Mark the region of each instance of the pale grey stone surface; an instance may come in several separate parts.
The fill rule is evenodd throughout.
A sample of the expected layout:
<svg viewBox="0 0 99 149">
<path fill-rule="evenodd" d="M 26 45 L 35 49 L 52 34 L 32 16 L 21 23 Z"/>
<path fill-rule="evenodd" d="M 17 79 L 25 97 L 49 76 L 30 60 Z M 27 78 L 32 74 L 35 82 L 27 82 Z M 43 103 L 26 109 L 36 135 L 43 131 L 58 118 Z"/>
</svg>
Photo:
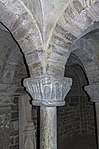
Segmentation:
<svg viewBox="0 0 99 149">
<path fill-rule="evenodd" d="M 63 70 L 62 68 L 60 75 L 62 74 L 63 75 L 64 70 L 64 66 L 70 53 L 69 49 L 73 42 L 83 34 L 83 32 L 96 22 L 99 21 L 99 4 L 98 0 L 94 1 L 87 1 L 79 0 L 74 2 L 70 2 L 66 0 L 51 1 L 39 1 L 41 0 L 36 1 L 16 0 L 18 1 L 10 0 L 5 0 L 7 1 L 0 0 L 0 14 L 1 16 L 0 21 L 4 23 L 11 31 L 15 38 L 17 40 L 26 56 L 27 63 L 29 60 L 29 58 L 27 58 L 27 53 L 33 53 L 34 50 L 37 50 L 37 56 L 39 60 L 35 62 L 34 63 L 34 58 L 28 63 L 31 75 L 32 76 L 38 76 L 44 74 L 50 74 L 54 76 L 56 75 L 58 76 L 59 71 L 62 65 Z M 55 48 L 58 44 L 59 46 L 57 49 L 59 50 L 59 48 L 61 53 L 63 48 L 67 53 L 66 56 L 66 61 L 64 61 L 64 56 L 61 56 L 60 53 L 57 53 L 57 50 L 53 51 L 53 49 L 49 49 L 50 45 L 55 45 Z M 55 68 L 58 73 L 53 72 L 54 68 Z M 39 53 L 42 49 L 43 53 L 44 54 L 39 54 Z"/>
<path fill-rule="evenodd" d="M 40 149 L 57 149 L 57 116 L 56 107 L 44 107 L 42 106 L 40 110 Z"/>
<path fill-rule="evenodd" d="M 94 102 L 95 102 L 96 118 L 97 126 L 97 135 L 98 149 L 99 147 L 99 83 L 95 83 L 87 86 L 85 86 L 85 90 L 88 94 L 90 98 L 91 101 Z"/>
<path fill-rule="evenodd" d="M 65 100 L 64 102 L 65 97 L 69 91 L 71 87 L 72 83 L 72 79 L 68 78 L 61 78 L 57 79 L 50 76 L 45 75 L 45 76 L 36 77 L 30 78 L 28 78 L 24 80 L 24 85 L 34 100 L 32 102 L 33 105 L 40 106 L 40 149 L 57 149 L 57 117 L 56 106 L 61 106 L 65 104 Z"/>
<path fill-rule="evenodd" d="M 88 1 L 90 0 L 85 1 L 81 0 L 76 1 L 58 0 L 47 0 L 49 1 L 41 0 L 34 1 L 28 0 L 29 1 L 23 0 L 0 0 L 0 21 L 11 31 L 13 35 L 20 45 L 24 54 L 26 58 L 27 64 L 28 64 L 31 77 L 46 75 L 48 75 L 48 78 L 43 78 L 37 79 L 35 84 L 34 80 L 28 79 L 27 87 L 31 95 L 34 99 L 33 104 L 37 105 L 54 106 L 59 106 L 64 104 L 64 99 L 63 99 L 69 90 L 71 85 L 71 80 L 68 86 L 65 81 L 60 81 L 60 77 L 63 77 L 64 73 L 65 65 L 70 54 L 70 48 L 73 42 L 79 38 L 83 33 L 83 32 L 96 22 L 99 21 L 99 4 L 98 0 L 94 1 Z M 14 71 L 10 70 L 12 65 L 9 65 L 16 61 L 10 61 L 5 67 L 4 72 L 1 78 L 2 78 L 3 83 L 13 82 L 15 71 L 15 67 L 13 66 Z M 87 67 L 89 70 L 91 63 L 87 63 Z M 9 58 L 13 57 L 13 52 Z M 55 79 L 52 78 L 59 78 L 59 80 Z M 92 78 L 94 76 L 92 71 Z M 83 61 L 87 62 L 84 58 Z M 66 93 L 64 92 L 67 88 Z M 89 58 L 88 60 L 90 60 L 90 56 Z M 34 83 L 34 85 L 32 84 L 30 83 Z M 50 77 L 51 74 L 51 79 Z"/>
<path fill-rule="evenodd" d="M 91 99 L 90 100 L 94 102 L 99 102 L 99 83 L 97 83 L 87 86 L 85 86 L 85 90 L 88 94 Z"/>
<path fill-rule="evenodd" d="M 65 104 L 65 100 L 64 102 L 65 97 L 69 91 L 71 87 L 72 83 L 72 79 L 68 78 L 62 78 L 56 79 L 58 78 L 52 78 L 54 77 L 50 76 L 44 75 L 46 76 L 42 76 L 33 78 L 28 78 L 24 80 L 24 86 L 25 86 L 27 91 L 29 92 L 33 99 L 33 100 L 32 104 L 38 106 L 43 106 L 41 105 L 50 106 L 61 106 Z"/>
<path fill-rule="evenodd" d="M 11 109 L 12 100 L 12 96 L 16 90 L 17 88 L 17 86 L 16 85 L 6 84 L 0 84 L 0 105 L 1 109 L 3 106 L 6 110 L 7 107 L 10 107 Z"/>
<path fill-rule="evenodd" d="M 74 43 L 71 49 L 71 51 L 74 55 L 74 56 L 78 57 L 79 61 L 79 65 L 81 65 L 85 71 L 88 78 L 88 82 L 89 80 L 90 84 L 93 84 L 95 82 L 99 82 L 99 66 L 98 45 L 99 40 L 98 35 L 99 35 L 99 31 L 98 29 L 96 30 L 91 32 L 85 36 L 76 41 L 76 43 Z M 95 24 L 98 25 L 99 25 L 99 23 Z M 73 60 L 74 59 L 70 60 L 73 61 Z M 82 62 L 82 66 L 81 64 Z"/>
<path fill-rule="evenodd" d="M 12 130 L 11 125 L 11 107 L 13 103 L 12 99 L 13 97 L 13 95 L 17 87 L 16 85 L 6 84 L 0 84 L 0 148 L 5 149 L 9 148 L 10 142 L 10 135 Z"/>
<path fill-rule="evenodd" d="M 97 137 L 98 147 L 99 149 L 99 102 L 95 102 L 96 117 L 97 127 Z M 98 93 L 99 93 L 99 92 L 98 91 Z M 98 99 L 99 99 L 99 98 L 98 97 Z"/>
</svg>

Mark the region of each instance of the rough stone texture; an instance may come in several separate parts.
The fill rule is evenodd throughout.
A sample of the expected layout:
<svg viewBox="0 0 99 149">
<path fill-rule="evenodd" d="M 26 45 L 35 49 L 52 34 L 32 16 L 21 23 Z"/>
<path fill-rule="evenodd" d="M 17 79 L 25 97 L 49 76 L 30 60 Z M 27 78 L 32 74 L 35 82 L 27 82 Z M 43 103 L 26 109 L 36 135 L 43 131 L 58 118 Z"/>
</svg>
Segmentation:
<svg viewBox="0 0 99 149">
<path fill-rule="evenodd" d="M 63 143 L 62 141 L 62 145 L 59 146 L 59 149 L 67 149 L 65 148 L 70 149 L 97 149 L 96 137 L 93 135 L 80 135 L 76 137 L 75 138 L 70 140 L 67 142 L 66 139 Z"/>
<path fill-rule="evenodd" d="M 6 107 L 5 113 L 3 112 L 4 113 L 0 113 L 0 148 L 4 149 L 8 149 L 9 148 L 10 140 L 10 136 L 9 138 L 11 131 L 11 127 L 10 129 L 11 125 L 11 120 L 10 122 L 11 118 L 11 114 L 9 108 L 8 111 Z"/>
<path fill-rule="evenodd" d="M 14 84 L 10 85 L 12 84 L 0 84 L 0 135 L 1 133 L 0 138 L 0 148 L 4 149 L 8 149 L 10 145 L 10 135 L 12 130 L 11 125 L 11 107 L 13 103 L 13 95 L 16 89 L 16 85 Z"/>
<path fill-rule="evenodd" d="M 35 132 L 35 127 L 38 127 L 37 126 L 37 120 L 36 116 L 37 118 L 37 113 L 34 114 L 32 119 L 31 111 L 32 113 L 31 109 L 32 110 L 31 106 L 29 102 L 30 98 L 28 95 L 25 95 L 24 91 L 19 90 L 16 93 L 16 94 L 13 99 L 13 103 L 11 113 L 11 121 L 10 138 L 10 149 L 14 149 L 25 148 L 27 149 L 27 144 L 29 149 L 30 148 L 31 149 L 31 145 L 33 149 L 36 148 L 36 143 Z M 35 123 L 36 121 L 35 126 L 34 128 L 34 121 Z M 20 91 L 20 93 L 18 92 Z M 36 110 L 35 111 L 36 113 Z"/>
<path fill-rule="evenodd" d="M 66 106 L 58 108 L 58 134 L 59 144 L 61 144 L 61 141 L 65 140 L 69 141 L 72 138 L 74 138 L 80 134 L 94 134 L 95 132 L 95 123 L 94 112 L 94 108 L 93 103 L 89 102 L 88 99 L 89 101 L 88 97 L 84 96 L 81 97 L 77 96 L 73 97 L 71 96 L 67 96 L 66 100 Z"/>
<path fill-rule="evenodd" d="M 32 1 L 20 0 L 0 0 L 0 20 L 12 33 L 20 45 L 25 55 L 27 63 L 29 67 L 30 75 L 33 76 L 38 76 L 46 74 L 53 76 L 57 78 L 63 77 L 66 62 L 69 56 L 71 51 L 69 49 L 74 41 L 80 37 L 86 29 L 87 29 L 96 22 L 99 21 L 99 4 L 98 0 L 94 1 L 84 0 L 69 1 L 65 0 L 57 1 L 48 0 L 47 2 L 43 0 Z M 8 61 L 4 68 L 4 72 L 2 76 L 2 81 L 5 83 L 9 83 L 9 81 L 13 82 L 15 71 L 14 67 L 17 65 L 10 65 L 9 60 Z M 97 74 L 94 73 L 91 65 L 94 64 L 90 62 L 90 57 L 88 57 L 88 62 L 86 66 L 86 70 L 88 69 L 90 76 L 88 75 L 90 80 L 95 82 L 99 78 Z M 14 50 L 11 55 L 9 53 L 9 59 L 14 58 Z M 97 65 L 94 70 L 97 72 Z M 15 115 L 13 113 L 13 119 L 17 112 Z M 91 60 L 93 58 L 91 55 Z M 94 78 L 95 75 L 95 79 Z"/>
<path fill-rule="evenodd" d="M 11 99 L 12 94 L 16 91 L 17 87 L 15 84 L 0 84 L 0 107 L 8 107 L 6 106 L 10 107 L 12 103 L 12 97 Z"/>
<path fill-rule="evenodd" d="M 94 102 L 99 102 L 99 83 L 97 81 L 97 83 L 89 85 L 90 86 L 85 86 L 85 91 L 87 92 L 91 99 L 90 100 Z"/>
<path fill-rule="evenodd" d="M 11 114 L 11 130 L 12 128 L 10 135 L 10 149 L 14 149 L 15 148 L 19 149 L 19 105 L 18 104 L 19 100 L 19 96 L 15 95 L 13 99 L 13 102 Z"/>
<path fill-rule="evenodd" d="M 43 106 L 41 105 L 48 106 L 61 106 L 65 104 L 64 99 L 67 94 L 69 91 L 71 87 L 72 83 L 72 79 L 68 78 L 61 78 L 59 79 L 51 77 L 53 76 L 48 76 L 47 75 L 43 76 L 37 77 L 25 79 L 24 82 L 24 86 L 25 86 L 27 90 L 30 94 L 32 96 L 33 100 L 32 104 L 38 106 Z"/>
<path fill-rule="evenodd" d="M 8 0 L 6 1 L 0 0 L 0 17 L 1 15 L 0 21 L 4 23 L 11 31 L 15 38 L 19 43 L 26 57 L 26 59 L 30 69 L 31 76 L 36 76 L 44 74 L 50 74 L 54 76 L 57 75 L 57 76 L 63 74 L 64 70 L 64 66 L 70 53 L 69 48 L 74 41 L 87 29 L 96 22 L 99 21 L 99 10 L 98 8 L 99 4 L 98 0 L 94 1 L 85 1 L 81 0 L 71 1 L 72 2 L 65 0 L 59 1 L 39 1 L 41 0 L 35 1 L 18 0 L 16 1 L 12 0 L 12 1 Z M 35 52 L 37 56 L 36 60 L 34 56 L 30 62 L 29 60 L 29 56 L 30 58 L 33 54 L 35 50 Z M 67 54 L 66 55 L 66 59 L 64 62 L 64 55 L 63 55 L 59 53 L 63 53 L 63 48 Z M 54 51 L 51 47 L 55 46 Z M 56 68 L 57 74 L 53 69 Z M 65 36 L 61 33 L 64 32 Z M 57 53 L 57 51 L 58 50 L 61 52 Z M 59 61 L 57 66 L 57 63 L 58 59 Z M 59 44 L 58 48 L 57 44 Z M 65 44 L 60 44 L 63 43 Z M 62 70 L 61 68 L 62 65 Z"/>
<path fill-rule="evenodd" d="M 96 116 L 97 128 L 97 137 L 98 147 L 99 149 L 99 103 L 97 101 L 95 104 Z"/>
<path fill-rule="evenodd" d="M 22 59 L 22 54 L 21 54 L 18 46 L 13 39 L 11 35 L 7 30 L 1 23 L 0 25 L 0 127 L 0 137 L 1 139 L 0 144 L 0 148 L 5 149 L 11 148 L 16 148 L 18 149 L 19 145 L 18 137 L 19 137 L 18 131 L 19 127 L 18 122 L 18 106 L 17 102 L 18 102 L 16 98 L 13 99 L 13 95 L 17 88 L 18 82 L 17 84 L 15 83 L 19 81 L 18 80 L 16 73 L 16 70 L 18 75 L 18 65 L 23 63 L 21 59 Z M 21 77 L 20 77 L 21 79 L 23 78 Z"/>
<path fill-rule="evenodd" d="M 97 53 L 98 53 L 98 36 L 97 33 L 98 35 L 98 30 L 96 30 L 93 34 L 93 32 L 89 34 L 91 35 L 87 35 L 82 38 L 81 38 L 75 43 L 71 49 L 72 53 L 76 56 L 74 57 L 78 57 L 80 61 L 79 65 L 80 64 L 81 66 L 81 62 L 83 66 L 85 71 L 88 78 L 88 80 L 91 84 L 95 82 L 98 82 L 99 80 L 99 64 L 98 55 L 99 54 L 95 54 Z M 95 35 L 96 37 L 96 38 L 94 37 Z M 95 51 L 97 52 L 95 53 L 94 50 Z M 72 60 L 73 62 L 73 59 Z"/>
<path fill-rule="evenodd" d="M 85 93 L 82 87 L 86 85 L 87 85 L 87 81 L 84 73 L 82 69 L 78 64 L 72 65 L 71 66 L 69 61 L 67 64 L 68 65 L 66 68 L 65 75 L 66 77 L 70 76 L 73 80 L 73 84 L 71 89 L 69 93 L 65 99 L 66 101 L 66 105 L 58 108 L 58 145 L 61 146 L 62 141 L 68 142 L 73 138 L 74 138 L 80 134 L 89 134 L 94 135 L 95 133 L 95 122 L 94 111 L 94 107 L 93 103 L 89 101 L 89 97 Z"/>
<path fill-rule="evenodd" d="M 5 84 L 6 87 L 6 84 L 11 84 L 9 85 L 15 84 L 17 83 L 19 79 L 18 80 L 19 71 L 22 75 L 22 69 L 24 69 L 25 70 L 24 73 L 26 70 L 26 68 L 22 66 L 22 65 L 26 66 L 23 64 L 23 60 L 22 53 L 21 53 L 19 48 L 15 41 L 13 39 L 11 35 L 1 23 L 0 28 L 0 82 L 1 84 Z M 23 76 L 20 77 L 20 83 L 21 81 L 21 80 Z M 21 73 L 20 70 L 20 66 L 21 68 Z M 25 76 L 27 76 L 26 74 Z M 19 85 L 18 83 L 17 85 Z"/>
<path fill-rule="evenodd" d="M 85 90 L 88 94 L 90 96 L 90 100 L 93 102 L 95 102 L 96 114 L 97 128 L 97 135 L 98 147 L 99 149 L 99 83 L 95 83 L 97 84 L 90 84 L 92 85 L 85 86 Z"/>
<path fill-rule="evenodd" d="M 57 149 L 57 118 L 56 107 L 43 107 L 43 105 L 40 109 L 40 149 Z"/>
<path fill-rule="evenodd" d="M 1 148 L 8 148 L 9 146 L 10 141 L 9 137 L 10 139 L 11 127 L 11 113 L 12 97 L 12 92 L 13 94 L 16 89 L 16 86 L 15 85 L 5 84 L 0 84 L 0 131 L 1 137 L 0 135 L 1 140 L 0 142 Z"/>
</svg>

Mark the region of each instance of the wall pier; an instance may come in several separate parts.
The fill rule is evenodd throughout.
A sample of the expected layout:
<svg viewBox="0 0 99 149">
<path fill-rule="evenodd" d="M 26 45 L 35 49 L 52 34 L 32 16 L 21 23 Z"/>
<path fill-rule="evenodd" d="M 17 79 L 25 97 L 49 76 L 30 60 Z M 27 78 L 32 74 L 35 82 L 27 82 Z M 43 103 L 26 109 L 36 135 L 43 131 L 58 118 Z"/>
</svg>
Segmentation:
<svg viewBox="0 0 99 149">
<path fill-rule="evenodd" d="M 95 102 L 96 118 L 97 126 L 97 135 L 98 149 L 99 149 L 99 83 L 95 83 L 97 84 L 88 85 L 90 86 L 85 86 L 85 90 L 88 94 L 90 98 L 91 101 L 94 102 Z"/>
</svg>

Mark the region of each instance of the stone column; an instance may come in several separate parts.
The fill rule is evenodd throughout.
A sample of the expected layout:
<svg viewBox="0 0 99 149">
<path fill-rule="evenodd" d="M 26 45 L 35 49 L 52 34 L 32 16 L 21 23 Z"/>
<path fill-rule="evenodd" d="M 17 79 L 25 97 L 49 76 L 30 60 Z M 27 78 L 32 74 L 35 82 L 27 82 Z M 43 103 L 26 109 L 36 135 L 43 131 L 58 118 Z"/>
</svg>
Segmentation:
<svg viewBox="0 0 99 149">
<path fill-rule="evenodd" d="M 99 83 L 95 83 L 97 84 L 88 85 L 90 86 L 85 86 L 85 90 L 88 94 L 90 98 L 91 101 L 94 102 L 95 102 L 96 114 L 97 128 L 97 135 L 98 149 L 99 149 Z"/>
<path fill-rule="evenodd" d="M 56 107 L 48 107 L 42 106 L 40 109 L 40 149 L 57 149 L 57 114 Z"/>
<path fill-rule="evenodd" d="M 65 97 L 69 91 L 71 87 L 72 83 L 72 80 L 69 78 L 62 78 L 58 79 L 48 75 L 44 75 L 46 76 L 32 77 L 34 78 L 28 78 L 24 80 L 24 85 L 26 88 L 28 92 L 29 92 L 33 99 L 32 104 L 38 106 L 40 106 L 40 149 L 57 149 L 57 117 L 56 106 L 63 106 L 65 103 L 64 98 L 65 100 Z"/>
</svg>

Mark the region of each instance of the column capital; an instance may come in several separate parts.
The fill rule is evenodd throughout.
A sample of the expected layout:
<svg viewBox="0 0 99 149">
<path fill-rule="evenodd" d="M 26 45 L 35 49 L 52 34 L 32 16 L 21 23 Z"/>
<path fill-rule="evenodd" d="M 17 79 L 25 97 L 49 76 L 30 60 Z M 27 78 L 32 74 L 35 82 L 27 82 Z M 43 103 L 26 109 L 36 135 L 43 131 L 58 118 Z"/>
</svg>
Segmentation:
<svg viewBox="0 0 99 149">
<path fill-rule="evenodd" d="M 90 97 L 92 102 L 99 102 L 99 83 L 94 83 L 96 84 L 92 84 L 84 87 L 86 92 L 87 92 Z"/>
<path fill-rule="evenodd" d="M 38 106 L 63 106 L 65 103 L 64 98 L 65 100 L 65 97 L 69 91 L 71 87 L 72 83 L 72 79 L 70 78 L 64 78 L 66 77 L 60 78 L 58 79 L 48 75 L 43 75 L 45 76 L 41 76 L 30 78 L 24 79 L 24 86 L 25 86 L 27 91 L 29 92 L 33 99 L 32 104 Z"/>
</svg>

